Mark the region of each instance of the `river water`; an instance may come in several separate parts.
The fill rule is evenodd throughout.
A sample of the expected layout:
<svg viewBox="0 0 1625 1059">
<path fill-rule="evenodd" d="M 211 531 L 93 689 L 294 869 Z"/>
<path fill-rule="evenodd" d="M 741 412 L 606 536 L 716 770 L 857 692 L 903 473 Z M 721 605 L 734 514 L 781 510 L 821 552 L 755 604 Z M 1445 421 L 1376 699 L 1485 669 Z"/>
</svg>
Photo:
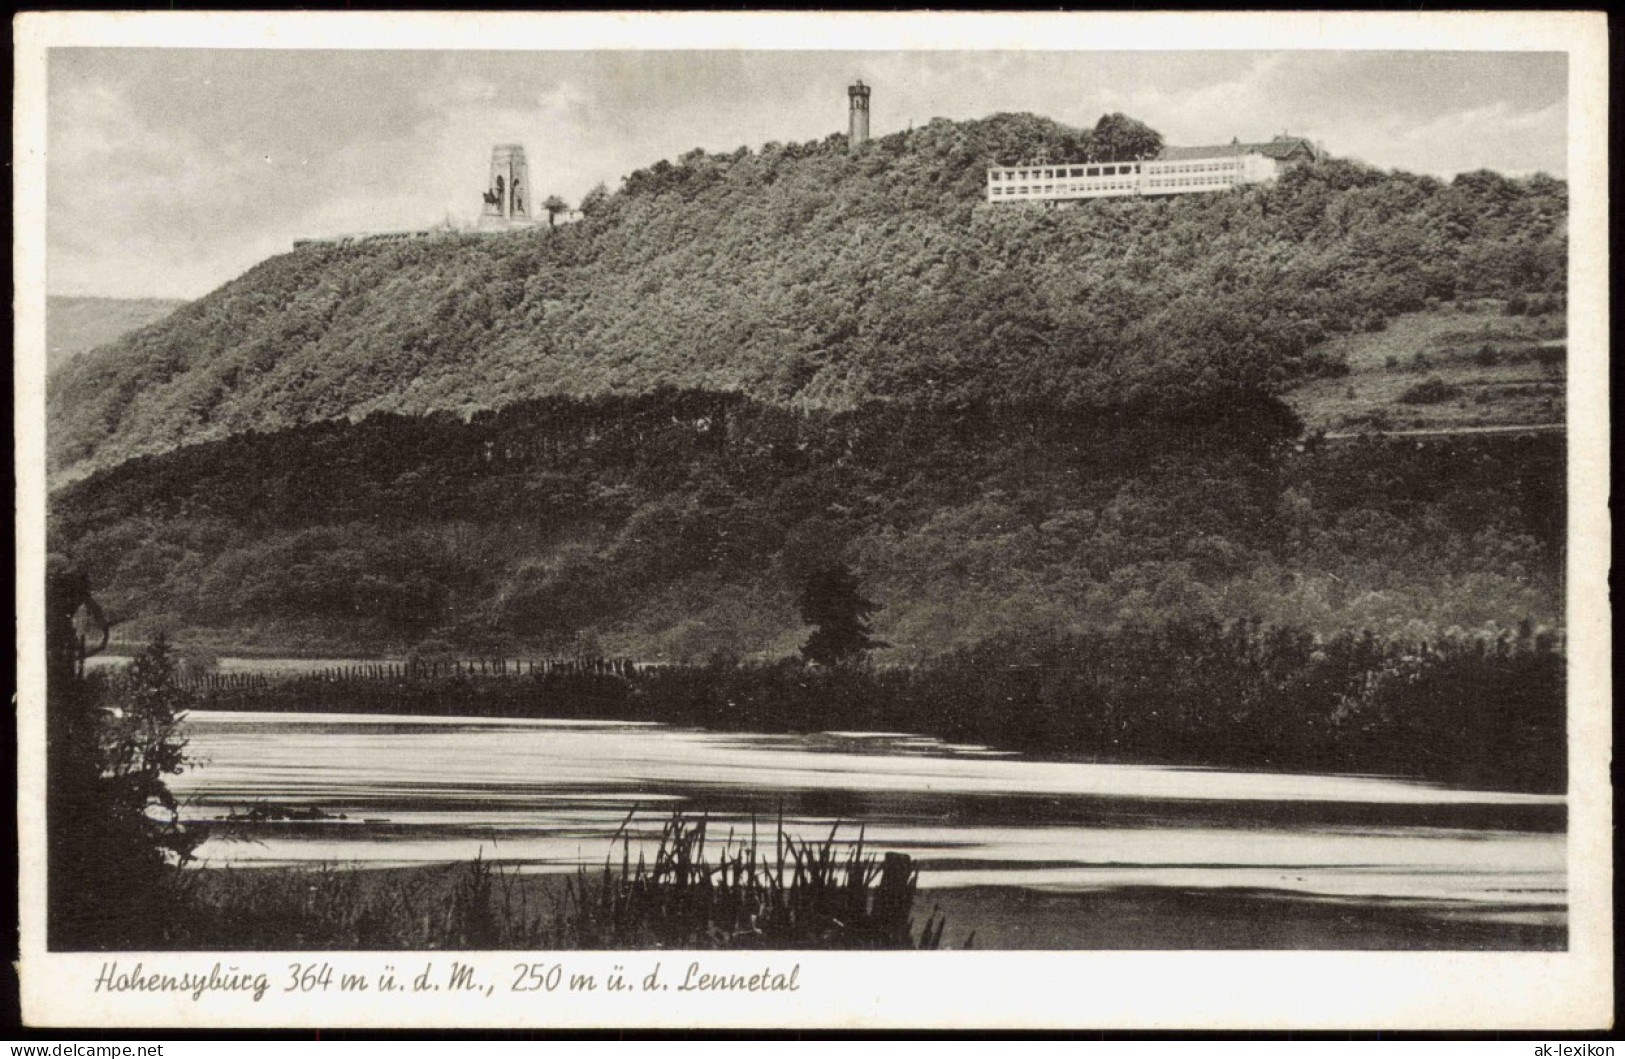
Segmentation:
<svg viewBox="0 0 1625 1059">
<path fill-rule="evenodd" d="M 212 820 L 257 802 L 318 807 L 333 820 L 217 825 L 199 853 L 208 865 L 264 866 L 333 862 L 399 867 L 483 857 L 529 871 L 556 872 L 603 863 L 630 812 L 633 859 L 673 809 L 707 816 L 713 842 L 757 832 L 770 843 L 782 816 L 786 830 L 802 837 L 863 838 L 872 849 L 910 853 L 921 863 L 921 888 L 1082 892 L 1267 893 L 1360 907 L 1401 907 L 1450 919 L 1561 927 L 1566 917 L 1565 810 L 1561 796 L 1449 789 L 1389 778 L 1267 773 L 1043 760 L 901 733 L 843 732 L 788 736 L 723 733 L 635 723 L 204 712 L 189 715 L 190 753 L 202 762 L 171 783 L 193 819 Z"/>
</svg>

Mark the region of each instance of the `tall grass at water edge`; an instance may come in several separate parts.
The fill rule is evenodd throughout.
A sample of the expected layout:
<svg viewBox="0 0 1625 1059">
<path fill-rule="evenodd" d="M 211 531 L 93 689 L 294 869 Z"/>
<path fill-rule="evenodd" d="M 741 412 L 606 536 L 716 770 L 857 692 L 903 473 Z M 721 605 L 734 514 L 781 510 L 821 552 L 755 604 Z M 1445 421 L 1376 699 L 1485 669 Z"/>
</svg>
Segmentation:
<svg viewBox="0 0 1625 1059">
<path fill-rule="evenodd" d="M 190 884 L 169 938 L 174 948 L 323 950 L 412 949 L 426 950 L 613 949 L 936 949 L 942 947 L 945 919 L 935 910 L 916 931 L 913 916 L 919 869 L 904 853 L 877 854 L 867 848 L 861 829 L 856 842 L 838 842 L 839 823 L 819 842 L 787 834 L 780 819 L 771 848 L 760 840 L 753 820 L 748 838 L 729 833 L 718 848 L 709 839 L 710 821 L 677 813 L 664 822 L 652 860 L 641 849 L 634 858 L 627 814 L 600 871 L 583 867 L 552 892 L 528 884 L 518 872 L 483 859 L 411 872 L 383 872 L 326 865 L 312 869 L 251 870 L 225 869 Z"/>
</svg>

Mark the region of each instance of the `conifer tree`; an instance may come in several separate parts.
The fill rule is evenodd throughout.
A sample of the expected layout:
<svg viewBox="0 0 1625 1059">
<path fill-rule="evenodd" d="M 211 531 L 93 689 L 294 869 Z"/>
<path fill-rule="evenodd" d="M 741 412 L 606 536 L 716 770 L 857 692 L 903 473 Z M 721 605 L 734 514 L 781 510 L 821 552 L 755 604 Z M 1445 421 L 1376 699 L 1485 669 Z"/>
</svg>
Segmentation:
<svg viewBox="0 0 1625 1059">
<path fill-rule="evenodd" d="M 852 572 L 843 564 L 829 564 L 816 568 L 806 580 L 800 598 L 802 620 L 817 627 L 800 650 L 806 661 L 823 665 L 836 665 L 853 659 L 870 650 L 890 645 L 873 637 L 869 619 L 881 607 L 862 595 Z"/>
</svg>

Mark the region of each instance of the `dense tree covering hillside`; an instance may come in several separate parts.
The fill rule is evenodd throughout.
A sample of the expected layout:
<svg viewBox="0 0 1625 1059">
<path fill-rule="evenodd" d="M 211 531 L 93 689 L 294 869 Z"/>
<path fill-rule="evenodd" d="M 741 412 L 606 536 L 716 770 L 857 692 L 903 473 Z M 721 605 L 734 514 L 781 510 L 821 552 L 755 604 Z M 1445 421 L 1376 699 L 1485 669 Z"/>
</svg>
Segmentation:
<svg viewBox="0 0 1625 1059">
<path fill-rule="evenodd" d="M 848 152 L 843 137 L 715 155 L 697 151 L 632 174 L 618 192 L 590 196 L 584 221 L 553 231 L 300 250 L 275 257 L 155 326 L 72 362 L 53 378 L 49 396 L 53 469 L 65 477 L 188 442 L 373 412 L 491 409 L 536 396 L 645 392 L 662 385 L 734 391 L 787 407 L 847 409 L 874 398 L 934 406 L 984 400 L 1094 409 L 1146 402 L 1186 403 L 1226 390 L 1266 393 L 1318 371 L 1337 370 L 1309 352 L 1328 333 L 1380 326 L 1385 316 L 1456 296 L 1557 293 L 1564 289 L 1566 184 L 1542 176 L 1515 181 L 1482 171 L 1444 182 L 1332 160 L 1295 170 L 1274 185 L 1166 199 L 1097 201 L 1064 211 L 984 204 L 984 167 L 1046 156 L 1058 161 L 1096 155 L 1136 129 L 1118 122 L 1099 136 L 1023 114 L 972 122 L 940 122 Z"/>
<path fill-rule="evenodd" d="M 1295 418 L 1278 401 L 1235 391 L 1194 405 L 1087 411 L 1012 405 L 930 409 L 872 402 L 846 412 L 794 411 L 733 394 L 663 391 L 635 397 L 531 400 L 472 417 L 375 414 L 362 420 L 247 434 L 128 462 L 59 490 L 53 501 L 52 545 L 85 568 L 126 639 L 163 628 L 226 645 L 400 651 L 437 642 L 459 653 L 549 653 L 584 647 L 652 659 L 791 655 L 806 637 L 797 597 L 811 571 L 836 560 L 850 564 L 863 594 L 880 605 L 873 627 L 894 660 L 917 659 L 1004 635 L 1042 635 L 1211 619 L 1253 618 L 1318 633 L 1367 628 L 1389 637 L 1427 637 L 1449 629 L 1561 622 L 1563 440 L 1552 437 L 1299 444 Z"/>
</svg>

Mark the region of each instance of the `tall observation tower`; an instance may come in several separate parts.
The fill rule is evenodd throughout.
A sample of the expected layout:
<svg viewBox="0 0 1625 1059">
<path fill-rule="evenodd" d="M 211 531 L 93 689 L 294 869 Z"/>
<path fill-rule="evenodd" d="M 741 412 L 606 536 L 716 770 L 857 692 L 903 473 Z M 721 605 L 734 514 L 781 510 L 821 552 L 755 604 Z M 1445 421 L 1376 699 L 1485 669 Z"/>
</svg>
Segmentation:
<svg viewBox="0 0 1625 1059">
<path fill-rule="evenodd" d="M 869 141 L 870 88 L 859 79 L 849 86 L 849 148 L 854 149 Z"/>
</svg>

